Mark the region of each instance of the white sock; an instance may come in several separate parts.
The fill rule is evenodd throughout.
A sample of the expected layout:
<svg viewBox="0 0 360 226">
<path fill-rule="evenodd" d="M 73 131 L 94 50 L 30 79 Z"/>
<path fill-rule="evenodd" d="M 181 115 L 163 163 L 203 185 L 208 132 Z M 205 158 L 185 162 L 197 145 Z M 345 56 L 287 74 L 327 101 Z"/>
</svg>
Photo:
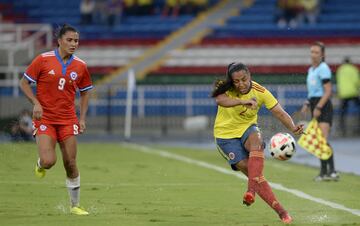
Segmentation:
<svg viewBox="0 0 360 226">
<path fill-rule="evenodd" d="M 71 207 L 77 206 L 79 205 L 80 197 L 80 174 L 78 177 L 74 178 L 66 178 L 66 185 L 68 189 L 69 195 L 70 197 Z"/>
<path fill-rule="evenodd" d="M 42 167 L 40 163 L 40 158 L 38 158 L 37 164 L 40 169 L 42 169 Z"/>
</svg>

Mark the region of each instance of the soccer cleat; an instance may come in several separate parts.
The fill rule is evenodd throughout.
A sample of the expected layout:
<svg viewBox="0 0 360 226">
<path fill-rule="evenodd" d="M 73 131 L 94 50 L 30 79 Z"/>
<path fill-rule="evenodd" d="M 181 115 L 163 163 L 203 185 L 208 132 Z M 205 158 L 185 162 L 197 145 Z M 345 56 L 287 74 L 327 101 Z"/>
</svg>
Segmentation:
<svg viewBox="0 0 360 226">
<path fill-rule="evenodd" d="M 77 206 L 72 207 L 70 209 L 70 213 L 76 215 L 84 216 L 85 215 L 89 215 L 89 211 L 88 213 L 83 207 Z"/>
<path fill-rule="evenodd" d="M 282 222 L 285 224 L 291 224 L 292 222 L 292 217 L 287 213 L 285 213 L 280 217 Z"/>
<path fill-rule="evenodd" d="M 41 178 L 43 178 L 46 174 L 46 170 L 42 168 L 39 167 L 38 164 L 36 164 L 35 169 L 35 173 L 36 177 Z"/>
<path fill-rule="evenodd" d="M 255 199 L 254 193 L 253 195 L 251 192 L 246 192 L 244 195 L 243 200 L 243 204 L 246 204 L 244 205 L 249 206 L 253 203 L 254 203 Z"/>
<path fill-rule="evenodd" d="M 333 172 L 329 175 L 330 180 L 334 181 L 338 181 L 340 178 L 339 174 L 335 171 Z"/>
</svg>

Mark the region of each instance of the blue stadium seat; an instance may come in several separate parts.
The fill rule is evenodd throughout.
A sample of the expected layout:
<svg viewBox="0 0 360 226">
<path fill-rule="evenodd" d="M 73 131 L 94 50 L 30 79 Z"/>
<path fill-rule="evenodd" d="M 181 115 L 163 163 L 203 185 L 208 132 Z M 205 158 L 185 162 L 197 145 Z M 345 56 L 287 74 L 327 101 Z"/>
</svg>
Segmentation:
<svg viewBox="0 0 360 226">
<path fill-rule="evenodd" d="M 251 7 L 243 10 L 239 16 L 232 17 L 228 19 L 225 25 L 213 27 L 213 33 L 208 36 L 210 38 L 235 38 L 240 37 L 244 38 L 265 37 L 344 37 L 360 37 L 360 14 L 358 13 L 360 9 L 360 1 L 354 0 L 345 1 L 329 0 L 323 2 L 320 15 L 319 16 L 319 21 L 316 25 L 300 24 L 296 29 L 279 29 L 275 21 L 275 13 L 277 0 L 257 0 Z"/>
<path fill-rule="evenodd" d="M 193 19 L 194 17 L 190 15 L 182 15 L 176 18 L 170 17 L 164 17 L 158 14 L 157 15 L 141 16 L 131 16 L 122 18 L 122 22 L 114 27 L 109 27 L 105 24 L 99 26 L 85 25 L 80 25 L 81 19 L 80 10 L 79 8 L 81 0 L 76 0 L 64 2 L 63 0 L 54 0 L 50 1 L 46 0 L 19 0 L 15 1 L 9 0 L 2 0 L 0 1 L 13 4 L 15 11 L 22 12 L 28 17 L 27 21 L 34 23 L 34 22 L 49 23 L 56 27 L 64 23 L 69 23 L 77 27 L 82 34 L 82 39 L 94 39 L 141 38 L 150 38 L 161 39 L 184 25 Z M 161 8 L 165 1 L 155 0 L 155 6 Z M 218 1 L 212 0 L 210 2 L 210 5 Z"/>
</svg>

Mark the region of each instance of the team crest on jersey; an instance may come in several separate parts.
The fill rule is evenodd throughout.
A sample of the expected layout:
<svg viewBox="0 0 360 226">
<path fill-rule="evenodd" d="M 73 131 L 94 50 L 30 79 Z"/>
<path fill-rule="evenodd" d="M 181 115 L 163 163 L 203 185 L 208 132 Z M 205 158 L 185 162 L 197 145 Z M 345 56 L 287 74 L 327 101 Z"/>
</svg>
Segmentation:
<svg viewBox="0 0 360 226">
<path fill-rule="evenodd" d="M 76 80 L 78 76 L 76 72 L 72 72 L 70 73 L 70 77 L 72 80 Z"/>
<path fill-rule="evenodd" d="M 44 131 L 48 128 L 44 125 L 40 125 L 40 130 L 42 131 Z"/>
<path fill-rule="evenodd" d="M 235 158 L 235 154 L 232 152 L 230 152 L 229 155 L 230 160 L 236 159 Z"/>
</svg>

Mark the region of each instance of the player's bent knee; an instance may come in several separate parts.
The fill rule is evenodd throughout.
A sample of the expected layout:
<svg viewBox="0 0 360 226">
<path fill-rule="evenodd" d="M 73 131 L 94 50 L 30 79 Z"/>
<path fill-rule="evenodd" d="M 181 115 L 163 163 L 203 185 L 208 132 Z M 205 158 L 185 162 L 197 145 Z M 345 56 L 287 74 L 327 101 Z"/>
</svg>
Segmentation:
<svg viewBox="0 0 360 226">
<path fill-rule="evenodd" d="M 56 161 L 56 159 L 42 159 L 41 162 L 41 167 L 46 169 L 50 169 L 51 167 L 55 165 Z"/>
<path fill-rule="evenodd" d="M 250 150 L 248 151 L 253 152 L 254 151 L 263 152 L 265 148 L 265 145 L 263 144 L 258 144 L 254 145 L 251 145 Z"/>
</svg>

